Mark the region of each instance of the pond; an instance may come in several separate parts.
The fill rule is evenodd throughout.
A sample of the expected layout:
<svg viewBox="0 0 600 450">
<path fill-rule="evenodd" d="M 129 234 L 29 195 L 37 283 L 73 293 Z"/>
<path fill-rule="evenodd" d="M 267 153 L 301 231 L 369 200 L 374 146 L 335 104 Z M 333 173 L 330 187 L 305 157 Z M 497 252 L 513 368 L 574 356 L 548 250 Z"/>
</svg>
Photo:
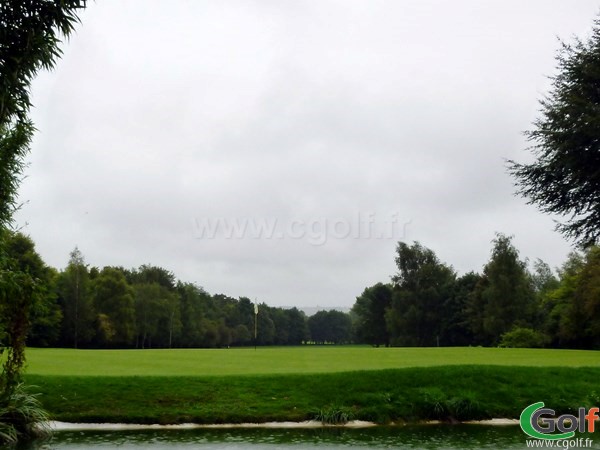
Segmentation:
<svg viewBox="0 0 600 450">
<path fill-rule="evenodd" d="M 377 427 L 356 429 L 338 428 L 303 429 L 196 429 L 120 431 L 57 431 L 51 441 L 34 443 L 19 447 L 20 450 L 45 450 L 114 449 L 188 449 L 197 448 L 205 450 L 220 449 L 232 450 L 259 449 L 283 449 L 298 450 L 319 448 L 332 449 L 371 449 L 375 448 L 400 449 L 527 449 L 525 436 L 518 426 L 464 425 L 419 425 L 388 427 Z M 596 446 L 588 448 L 600 448 Z"/>
</svg>

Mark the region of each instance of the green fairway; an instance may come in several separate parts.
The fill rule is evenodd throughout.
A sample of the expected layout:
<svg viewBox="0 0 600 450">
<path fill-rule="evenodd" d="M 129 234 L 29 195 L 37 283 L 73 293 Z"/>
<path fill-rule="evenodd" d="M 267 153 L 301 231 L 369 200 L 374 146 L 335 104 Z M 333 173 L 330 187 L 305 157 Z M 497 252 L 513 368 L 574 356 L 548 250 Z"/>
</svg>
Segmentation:
<svg viewBox="0 0 600 450">
<path fill-rule="evenodd" d="M 331 346 L 305 346 L 301 347 L 277 347 L 222 349 L 111 350 L 27 349 L 27 375 L 113 376 L 194 376 L 292 374 L 338 372 L 452 365 L 474 365 L 596 367 L 600 367 L 600 352 L 596 351 L 534 349 L 513 349 L 469 347 L 437 348 L 386 348 Z"/>
</svg>

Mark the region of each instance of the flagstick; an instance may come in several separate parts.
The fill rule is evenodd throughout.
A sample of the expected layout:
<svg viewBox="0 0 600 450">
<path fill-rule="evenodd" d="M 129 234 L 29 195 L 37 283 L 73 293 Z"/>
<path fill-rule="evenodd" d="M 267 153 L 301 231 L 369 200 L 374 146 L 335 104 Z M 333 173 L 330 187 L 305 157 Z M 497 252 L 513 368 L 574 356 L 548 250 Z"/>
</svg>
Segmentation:
<svg viewBox="0 0 600 450">
<path fill-rule="evenodd" d="M 255 351 L 256 351 L 257 343 L 257 322 L 258 310 L 258 306 L 255 298 L 254 309 L 254 313 L 255 317 L 254 324 L 255 325 L 254 330 L 255 331 L 254 336 Z"/>
</svg>

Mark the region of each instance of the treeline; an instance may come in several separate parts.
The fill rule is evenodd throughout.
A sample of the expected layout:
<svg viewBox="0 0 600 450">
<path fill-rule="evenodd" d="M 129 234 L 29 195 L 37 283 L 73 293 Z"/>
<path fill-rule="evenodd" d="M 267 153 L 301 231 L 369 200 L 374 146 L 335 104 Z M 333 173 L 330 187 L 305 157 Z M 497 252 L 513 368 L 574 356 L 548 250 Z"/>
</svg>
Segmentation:
<svg viewBox="0 0 600 450">
<path fill-rule="evenodd" d="M 537 260 L 531 266 L 520 257 L 510 238 L 499 233 L 492 243 L 491 256 L 481 273 L 471 272 L 459 276 L 451 266 L 440 261 L 434 252 L 418 243 L 398 243 L 396 259 L 397 272 L 388 283 L 381 282 L 369 287 L 359 296 L 349 314 L 337 311 L 320 311 L 309 318 L 297 308 L 282 308 L 259 304 L 256 316 L 254 303 L 247 297 L 233 298 L 220 294 L 211 294 L 195 284 L 179 281 L 172 272 L 157 266 L 143 265 L 136 269 L 117 267 L 89 267 L 78 249 L 72 251 L 67 267 L 60 271 L 46 265 L 36 251 L 32 240 L 20 233 L 10 233 L 5 242 L 12 270 L 29 274 L 36 281 L 32 289 L 34 301 L 30 314 L 30 330 L 27 343 L 31 346 L 57 346 L 81 348 L 118 348 L 223 347 L 232 346 L 366 343 L 377 346 L 466 346 L 470 345 L 515 347 L 600 348 L 600 247 L 591 247 L 583 253 L 574 252 L 556 273 L 543 261 Z M 0 346 L 3 341 L 4 328 L 12 325 L 0 320 Z"/>
<path fill-rule="evenodd" d="M 529 270 L 527 262 L 520 259 L 510 237 L 498 233 L 494 240 L 490 259 L 481 273 L 470 272 L 459 277 L 452 267 L 440 261 L 433 251 L 416 242 L 411 245 L 402 242 L 398 244 L 396 262 L 398 271 L 391 279 L 391 283 L 379 283 L 366 289 L 357 299 L 353 307 L 357 340 L 374 345 L 413 346 L 464 346 L 468 345 L 522 347 L 541 347 L 595 349 L 600 348 L 600 248 L 592 246 L 582 253 L 574 251 L 556 274 L 544 261 L 537 260 Z"/>
<path fill-rule="evenodd" d="M 172 272 L 160 267 L 144 265 L 136 269 L 126 269 L 122 267 L 89 267 L 77 247 L 71 254 L 67 267 L 60 271 L 46 265 L 36 250 L 32 240 L 20 233 L 9 233 L 5 240 L 11 270 L 30 273 L 36 281 L 34 304 L 30 314 L 30 328 L 27 345 L 41 347 L 56 346 L 80 348 L 123 348 L 218 347 L 258 345 L 299 345 L 305 343 L 350 343 L 352 323 L 348 315 L 338 311 L 321 311 L 310 318 L 296 308 L 286 309 L 259 304 L 256 316 L 253 302 L 245 296 L 237 299 L 220 294 L 212 295 L 197 285 L 178 281 Z M 0 346 L 4 341 L 2 328 L 10 325 L 0 321 Z"/>
</svg>

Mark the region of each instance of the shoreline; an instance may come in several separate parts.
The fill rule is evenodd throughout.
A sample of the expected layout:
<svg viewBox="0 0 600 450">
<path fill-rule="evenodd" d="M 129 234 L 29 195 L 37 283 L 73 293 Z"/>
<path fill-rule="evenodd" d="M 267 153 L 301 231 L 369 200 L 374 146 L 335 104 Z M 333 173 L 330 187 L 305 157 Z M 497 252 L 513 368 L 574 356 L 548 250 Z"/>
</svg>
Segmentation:
<svg viewBox="0 0 600 450">
<path fill-rule="evenodd" d="M 329 424 L 314 420 L 298 422 L 289 421 L 277 422 L 208 424 L 185 423 L 181 424 L 145 424 L 123 423 L 76 423 L 56 421 L 51 421 L 46 424 L 51 431 L 125 431 L 148 430 L 178 430 L 201 429 L 250 429 L 254 428 L 267 429 L 304 429 L 327 428 L 342 428 L 355 429 L 388 426 L 398 426 L 394 423 L 384 425 L 369 421 L 353 420 L 343 424 Z M 460 424 L 495 426 L 512 426 L 520 424 L 518 419 L 495 418 L 484 420 L 471 420 L 457 423 Z M 451 423 L 439 421 L 425 421 L 427 422 L 404 423 L 400 425 L 439 425 Z"/>
<path fill-rule="evenodd" d="M 198 424 L 185 426 L 238 427 L 284 427 L 290 422 L 295 427 L 317 427 L 321 421 L 330 422 L 352 419 L 379 424 L 400 426 L 433 423 L 473 423 L 493 425 L 516 425 L 524 406 L 542 400 L 562 415 L 586 402 L 596 402 L 593 393 L 600 375 L 600 368 L 554 368 L 541 371 L 538 367 L 441 366 L 437 367 L 341 373 L 226 377 L 138 377 L 26 376 L 26 382 L 36 387 L 32 392 L 37 394 L 52 419 L 63 423 L 96 424 Z M 552 386 L 569 386 L 568 391 L 552 390 Z M 118 429 L 117 425 L 102 425 Z"/>
</svg>

